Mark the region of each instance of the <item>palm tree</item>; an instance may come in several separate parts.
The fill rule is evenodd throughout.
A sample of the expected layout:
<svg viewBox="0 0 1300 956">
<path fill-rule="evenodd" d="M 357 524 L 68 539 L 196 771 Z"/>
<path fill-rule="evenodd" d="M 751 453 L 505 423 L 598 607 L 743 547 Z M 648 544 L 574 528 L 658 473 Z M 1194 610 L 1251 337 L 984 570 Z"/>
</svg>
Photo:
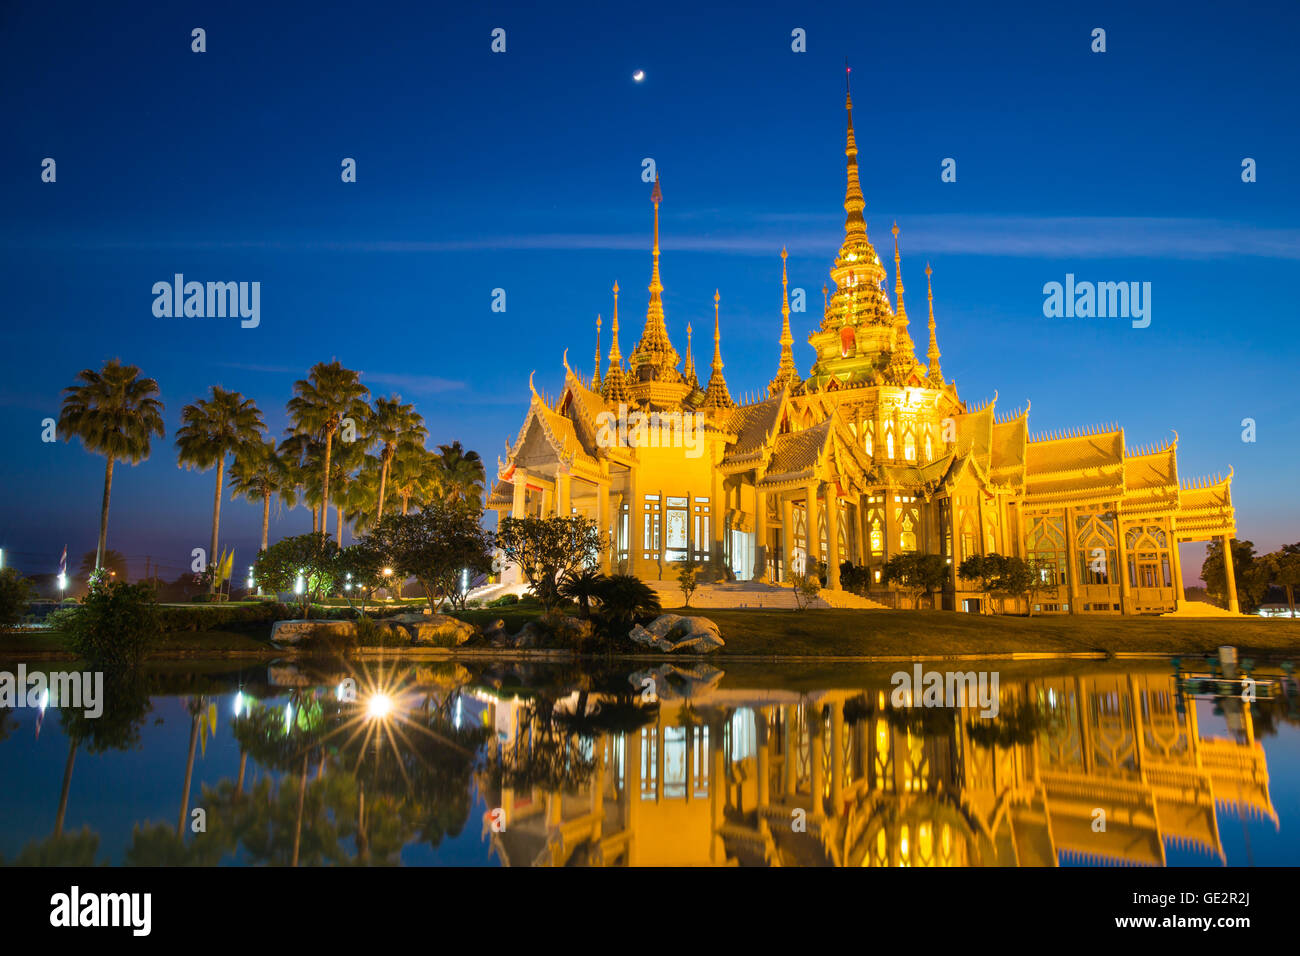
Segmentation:
<svg viewBox="0 0 1300 956">
<path fill-rule="evenodd" d="M 269 508 L 272 497 L 278 496 L 280 502 L 293 508 L 297 501 L 297 487 L 289 463 L 278 455 L 274 440 L 266 439 L 255 444 L 250 444 L 237 452 L 230 471 L 229 482 L 232 498 L 241 497 L 251 501 L 260 501 L 262 505 L 261 551 L 268 550 Z"/>
<path fill-rule="evenodd" d="M 374 439 L 381 443 L 380 468 L 376 523 L 382 519 L 387 482 L 391 464 L 400 446 L 416 445 L 422 448 L 428 434 L 422 418 L 411 404 L 402 404 L 399 397 L 395 396 L 376 399 L 370 422 L 370 431 Z"/>
<path fill-rule="evenodd" d="M 392 465 L 389 478 L 393 492 L 402 502 L 402 514 L 407 515 L 412 499 L 418 504 L 439 495 L 439 475 L 436 457 L 420 446 L 412 445 L 399 448 Z"/>
<path fill-rule="evenodd" d="M 370 391 L 360 383 L 357 372 L 344 367 L 336 360 L 328 364 L 318 362 L 311 370 L 307 379 L 297 381 L 294 386 L 295 396 L 286 404 L 296 432 L 324 439 L 324 460 L 322 466 L 322 519 L 320 531 L 322 537 L 326 536 L 329 510 L 329 485 L 333 438 L 339 431 L 345 418 L 352 418 L 359 432 L 368 417 L 369 409 L 362 400 Z"/>
<path fill-rule="evenodd" d="M 340 447 L 333 460 L 330 475 L 331 486 L 335 489 L 333 503 L 336 514 L 337 543 L 341 548 L 343 543 L 344 519 L 345 512 L 355 508 L 358 498 L 358 471 L 363 466 L 366 456 L 363 443 L 358 441 Z"/>
<path fill-rule="evenodd" d="M 367 454 L 357 472 L 352 485 L 345 517 L 358 535 L 365 535 L 378 524 L 378 504 L 382 465 L 378 457 Z M 390 485 L 386 492 L 391 496 L 392 490 Z"/>
<path fill-rule="evenodd" d="M 87 578 L 97 569 L 96 565 L 97 557 L 99 566 L 109 571 L 111 576 L 122 582 L 128 581 L 128 564 L 124 555 L 113 549 L 106 549 L 100 557 L 95 551 L 89 551 L 84 554 L 80 563 L 79 576 Z"/>
<path fill-rule="evenodd" d="M 314 477 L 319 479 L 319 468 L 317 463 L 323 452 L 323 447 L 310 436 L 305 434 L 295 434 L 290 428 L 288 436 L 278 446 L 277 454 L 288 470 L 288 479 L 292 484 L 296 497 L 313 510 L 313 533 L 318 532 L 318 503 L 309 498 L 308 491 Z"/>
<path fill-rule="evenodd" d="M 140 378 L 140 369 L 114 359 L 107 363 L 101 373 L 87 368 L 77 375 L 79 383 L 66 388 L 57 430 L 65 442 L 77 436 L 88 451 L 103 455 L 107 458 L 96 563 L 96 569 L 106 548 L 108 516 L 114 465 L 119 459 L 134 465 L 150 457 L 152 436 L 166 434 L 162 418 L 163 405 L 154 397 L 160 393 L 158 383 L 150 378 Z"/>
<path fill-rule="evenodd" d="M 238 453 L 250 445 L 260 447 L 265 426 L 261 413 L 251 399 L 244 399 L 241 394 L 213 385 L 210 399 L 201 399 L 182 410 L 182 426 L 177 432 L 178 466 L 206 471 L 216 465 L 216 474 L 209 562 L 216 560 L 218 541 L 221 497 L 226 459 L 231 453 Z M 217 584 L 215 575 L 210 588 L 215 592 Z"/>
<path fill-rule="evenodd" d="M 437 457 L 437 471 L 441 494 L 445 502 L 453 505 L 462 503 L 481 507 L 486 480 L 484 466 L 478 454 L 473 451 L 465 451 L 458 440 L 449 445 L 440 445 Z"/>
</svg>

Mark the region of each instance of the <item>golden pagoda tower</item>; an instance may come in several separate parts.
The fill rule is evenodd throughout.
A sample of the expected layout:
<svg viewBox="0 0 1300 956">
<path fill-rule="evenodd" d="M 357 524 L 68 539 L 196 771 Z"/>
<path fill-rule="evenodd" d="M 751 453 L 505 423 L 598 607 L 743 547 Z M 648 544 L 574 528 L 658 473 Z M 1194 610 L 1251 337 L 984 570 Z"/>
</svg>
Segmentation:
<svg viewBox="0 0 1300 956">
<path fill-rule="evenodd" d="M 929 343 L 927 354 L 928 369 L 927 384 L 934 388 L 942 388 L 945 383 L 940 364 L 940 353 L 937 342 L 933 303 L 933 297 L 931 281 L 932 270 L 928 261 L 924 270 L 927 276 L 927 292 L 929 303 L 929 319 L 928 323 Z"/>
<path fill-rule="evenodd" d="M 614 304 L 611 333 L 612 341 L 608 359 L 608 368 L 605 375 L 602 390 L 603 397 L 609 402 L 614 405 L 631 401 L 623 368 L 618 336 L 618 299 L 619 287 L 617 281 L 613 285 Z"/>
<path fill-rule="evenodd" d="M 715 346 L 710 375 L 702 405 L 706 408 L 717 409 L 734 409 L 735 404 L 730 395 L 723 373 L 723 363 L 720 351 L 720 334 L 719 311 L 720 293 L 715 289 L 715 325 L 714 338 Z"/>
<path fill-rule="evenodd" d="M 777 374 L 769 384 L 769 395 L 775 396 L 788 386 L 793 393 L 802 383 L 794 359 L 792 350 L 793 342 L 789 319 L 790 311 L 788 289 L 788 277 L 786 261 L 788 256 L 787 250 L 783 247 L 781 257 L 783 261 L 782 274 L 783 297 L 782 302 L 783 327 L 780 339 L 781 355 Z"/>
<path fill-rule="evenodd" d="M 919 364 L 915 357 L 915 346 L 909 332 L 909 323 L 904 304 L 904 288 L 901 273 L 901 259 L 898 236 L 900 231 L 896 220 L 892 227 L 895 244 L 896 281 L 895 285 L 896 313 L 894 328 L 893 352 L 890 363 L 895 379 L 901 379 Z"/>
<path fill-rule="evenodd" d="M 677 369 L 680 357 L 671 344 L 666 327 L 661 294 L 663 290 L 660 274 L 659 211 L 662 194 L 657 174 L 651 196 L 654 208 L 651 281 L 649 287 L 650 297 L 643 334 L 629 359 L 633 383 L 649 381 L 680 382 L 681 376 Z"/>
</svg>

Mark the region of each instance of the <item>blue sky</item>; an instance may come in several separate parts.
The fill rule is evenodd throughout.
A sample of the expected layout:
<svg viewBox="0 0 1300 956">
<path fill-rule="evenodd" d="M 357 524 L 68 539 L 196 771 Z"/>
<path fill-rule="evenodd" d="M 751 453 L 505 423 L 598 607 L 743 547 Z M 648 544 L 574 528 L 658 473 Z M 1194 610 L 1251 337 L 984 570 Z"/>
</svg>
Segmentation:
<svg viewBox="0 0 1300 956">
<path fill-rule="evenodd" d="M 0 204 L 0 279 L 6 347 L 0 361 L 0 548 L 25 571 L 51 571 L 65 542 L 74 556 L 94 547 L 104 463 L 74 445 L 40 443 L 40 427 L 78 371 L 118 356 L 160 380 L 169 434 L 145 465 L 117 469 L 109 546 L 178 573 L 209 536 L 212 474 L 177 471 L 172 439 L 182 408 L 216 383 L 255 398 L 278 437 L 292 385 L 314 362 L 339 358 L 379 393 L 399 392 L 428 418 L 432 443 L 460 440 L 493 464 L 523 419 L 529 372 L 552 395 L 562 382 L 561 356 L 590 373 L 598 311 L 608 339 L 611 283 L 621 283 L 621 343 L 628 353 L 644 321 L 651 207 L 640 164 L 652 156 L 663 180 L 662 267 L 669 332 L 680 351 L 692 322 L 697 365 L 708 366 L 713 289 L 720 288 L 724 362 L 733 394 L 764 388 L 778 362 L 781 246 L 814 312 L 843 229 L 843 58 L 851 59 L 868 232 L 892 272 L 891 222 L 899 220 L 912 335 L 924 343 L 925 261 L 932 263 L 943 368 L 972 404 L 997 394 L 1004 410 L 1032 401 L 1033 432 L 1117 420 L 1132 446 L 1178 435 L 1184 478 L 1233 469 L 1239 533 L 1263 551 L 1300 538 L 1295 486 L 1295 290 L 1300 279 L 1294 46 L 1300 14 L 1279 4 L 1242 4 L 1230 18 L 1208 4 L 932 5 L 881 9 L 856 4 L 476 5 L 467 11 L 413 4 L 381 9 L 323 2 L 292 10 L 238 2 L 170 7 L 11 4 L 0 13 Z M 261 326 L 242 330 L 237 320 L 153 317 L 151 286 L 180 272 L 190 279 L 262 282 Z M 1152 325 L 1140 330 L 1119 319 L 1044 319 L 1042 286 L 1070 273 L 1082 280 L 1151 282 Z M 261 509 L 241 502 L 223 507 L 223 541 L 252 560 Z M 813 311 L 792 317 L 801 372 L 810 366 Z M 308 530 L 311 516 L 300 509 L 276 520 L 273 536 Z M 357 159 L 357 183 L 340 182 L 342 158 Z M 207 53 L 190 52 L 192 28 L 207 30 Z M 1258 182 L 1241 182 L 1242 158 L 1257 160 Z M 40 182 L 43 158 L 57 160 L 57 183 Z M 943 158 L 957 159 L 957 182 L 940 182 Z M 1107 30 L 1107 52 L 1090 52 L 1093 28 Z M 807 30 L 807 53 L 791 52 L 792 29 Z M 490 52 L 493 28 L 506 29 L 506 53 Z M 491 312 L 492 289 L 506 289 L 507 312 Z M 1257 442 L 1240 440 L 1246 417 L 1257 421 Z"/>
</svg>

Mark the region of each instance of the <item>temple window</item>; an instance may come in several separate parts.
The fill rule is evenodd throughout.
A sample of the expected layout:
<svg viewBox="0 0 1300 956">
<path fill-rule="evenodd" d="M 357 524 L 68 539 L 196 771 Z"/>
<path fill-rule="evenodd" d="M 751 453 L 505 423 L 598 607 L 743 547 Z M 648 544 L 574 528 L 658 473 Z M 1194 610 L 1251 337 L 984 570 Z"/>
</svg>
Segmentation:
<svg viewBox="0 0 1300 956">
<path fill-rule="evenodd" d="M 904 457 L 907 461 L 914 462 L 916 459 L 916 446 L 915 437 L 909 428 L 904 437 Z"/>
<path fill-rule="evenodd" d="M 911 516 L 905 515 L 902 521 L 900 536 L 900 547 L 903 552 L 912 552 L 917 550 L 917 541 Z"/>
<path fill-rule="evenodd" d="M 883 534 L 880 521 L 874 519 L 871 523 L 870 538 L 870 549 L 873 554 L 883 552 Z"/>
<path fill-rule="evenodd" d="M 894 436 L 891 428 L 886 433 L 886 456 L 889 460 L 893 460 L 895 457 L 895 449 Z"/>
<path fill-rule="evenodd" d="M 925 437 L 924 446 L 924 452 L 926 462 L 933 460 L 933 454 L 931 436 L 927 430 Z"/>
<path fill-rule="evenodd" d="M 867 456 L 870 457 L 873 455 L 873 437 L 874 427 L 873 423 L 868 423 L 865 431 L 864 442 L 864 446 Z"/>
</svg>

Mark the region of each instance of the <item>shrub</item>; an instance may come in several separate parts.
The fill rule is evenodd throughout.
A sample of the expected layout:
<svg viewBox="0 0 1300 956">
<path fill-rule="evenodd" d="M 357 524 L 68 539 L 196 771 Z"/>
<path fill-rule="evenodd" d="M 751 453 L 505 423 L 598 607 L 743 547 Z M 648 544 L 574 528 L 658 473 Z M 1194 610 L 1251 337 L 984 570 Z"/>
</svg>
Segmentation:
<svg viewBox="0 0 1300 956">
<path fill-rule="evenodd" d="M 488 603 L 487 607 L 502 607 L 517 604 L 521 601 L 518 594 L 508 593 L 497 598 Z"/>
<path fill-rule="evenodd" d="M 137 665 L 162 634 L 161 619 L 152 588 L 147 585 L 123 583 L 91 589 L 84 603 L 68 621 L 69 643 L 75 651 L 93 665 L 111 668 L 128 668 Z"/>
<path fill-rule="evenodd" d="M 604 616 L 613 623 L 629 627 L 638 616 L 659 612 L 661 608 L 658 596 L 654 590 L 633 575 L 611 575 L 602 580 L 597 596 L 601 603 Z"/>
<path fill-rule="evenodd" d="M 24 577 L 15 568 L 6 568 L 0 571 L 0 627 L 12 627 L 21 621 L 26 612 L 27 605 L 33 597 L 34 591 L 31 581 Z"/>
</svg>

